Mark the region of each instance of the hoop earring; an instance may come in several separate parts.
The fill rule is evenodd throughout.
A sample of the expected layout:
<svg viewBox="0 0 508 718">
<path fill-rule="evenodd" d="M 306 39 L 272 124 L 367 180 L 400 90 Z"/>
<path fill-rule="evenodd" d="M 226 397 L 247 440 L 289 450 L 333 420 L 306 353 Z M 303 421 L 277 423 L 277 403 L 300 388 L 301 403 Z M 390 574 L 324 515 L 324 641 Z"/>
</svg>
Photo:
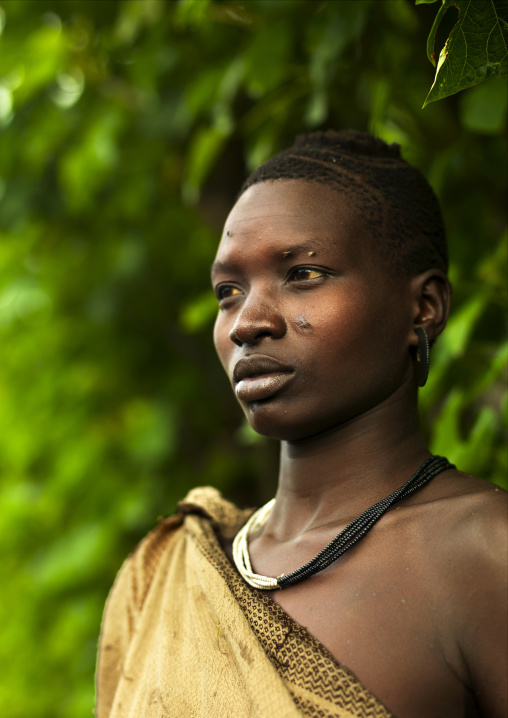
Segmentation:
<svg viewBox="0 0 508 718">
<path fill-rule="evenodd" d="M 423 387 L 426 383 L 428 377 L 430 361 L 430 350 L 428 334 L 424 328 L 418 325 L 414 330 L 418 338 L 418 345 L 416 350 L 415 373 L 416 382 L 419 387 Z"/>
</svg>

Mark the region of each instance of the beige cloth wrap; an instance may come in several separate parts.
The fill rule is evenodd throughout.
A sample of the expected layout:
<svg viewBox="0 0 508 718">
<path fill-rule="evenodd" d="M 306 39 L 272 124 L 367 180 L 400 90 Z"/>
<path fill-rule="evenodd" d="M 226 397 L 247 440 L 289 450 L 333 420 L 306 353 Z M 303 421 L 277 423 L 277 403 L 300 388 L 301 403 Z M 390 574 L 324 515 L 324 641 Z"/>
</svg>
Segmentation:
<svg viewBox="0 0 508 718">
<path fill-rule="evenodd" d="M 336 662 L 328 651 L 301 626 L 293 621 L 273 600 L 246 585 L 231 565 L 216 537 L 216 531 L 231 538 L 250 515 L 227 502 L 212 488 L 194 489 L 179 506 L 180 514 L 163 521 L 143 540 L 121 569 L 106 605 L 99 648 L 96 718 L 295 718 L 302 715 L 323 718 L 390 718 L 390 712 L 363 687 L 349 670 Z"/>
</svg>

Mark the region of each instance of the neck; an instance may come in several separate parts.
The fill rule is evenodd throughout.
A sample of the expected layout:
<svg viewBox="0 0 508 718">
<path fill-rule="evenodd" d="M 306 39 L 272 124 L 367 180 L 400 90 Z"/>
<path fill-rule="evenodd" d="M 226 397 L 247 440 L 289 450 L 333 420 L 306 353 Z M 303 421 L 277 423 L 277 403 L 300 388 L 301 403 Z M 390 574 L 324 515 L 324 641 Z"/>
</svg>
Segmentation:
<svg viewBox="0 0 508 718">
<path fill-rule="evenodd" d="M 375 408 L 321 435 L 294 443 L 282 442 L 279 482 L 274 509 L 270 517 L 269 528 L 280 537 L 296 536 L 308 530 L 329 524 L 335 525 L 347 523 L 371 505 L 380 500 L 405 483 L 425 459 L 430 455 L 419 430 L 416 402 L 396 394 Z"/>
</svg>

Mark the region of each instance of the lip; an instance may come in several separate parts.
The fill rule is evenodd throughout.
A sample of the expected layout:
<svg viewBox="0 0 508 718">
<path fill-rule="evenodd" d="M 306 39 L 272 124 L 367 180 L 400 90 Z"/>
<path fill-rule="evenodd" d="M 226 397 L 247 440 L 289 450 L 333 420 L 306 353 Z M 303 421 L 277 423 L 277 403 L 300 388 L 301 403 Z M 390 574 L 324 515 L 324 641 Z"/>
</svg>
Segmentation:
<svg viewBox="0 0 508 718">
<path fill-rule="evenodd" d="M 294 368 L 284 364 L 272 357 L 261 355 L 241 358 L 234 367 L 233 378 L 236 384 L 235 391 L 238 398 L 243 401 L 259 401 L 267 398 L 283 388 L 294 378 Z"/>
</svg>

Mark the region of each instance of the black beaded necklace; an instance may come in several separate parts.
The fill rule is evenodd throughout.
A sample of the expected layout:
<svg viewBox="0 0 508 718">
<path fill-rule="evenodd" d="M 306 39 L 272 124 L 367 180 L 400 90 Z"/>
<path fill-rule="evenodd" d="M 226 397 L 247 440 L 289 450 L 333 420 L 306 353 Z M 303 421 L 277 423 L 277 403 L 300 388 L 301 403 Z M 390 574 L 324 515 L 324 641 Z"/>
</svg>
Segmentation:
<svg viewBox="0 0 508 718">
<path fill-rule="evenodd" d="M 253 573 L 248 552 L 248 537 L 250 532 L 266 521 L 274 500 L 254 514 L 236 536 L 233 545 L 233 556 L 238 570 L 246 582 L 255 587 L 264 589 L 285 588 L 308 578 L 326 568 L 352 547 L 365 535 L 389 508 L 399 501 L 409 496 L 427 484 L 438 474 L 449 469 L 456 468 L 445 457 L 433 456 L 423 462 L 411 478 L 401 487 L 388 496 L 372 506 L 351 522 L 326 546 L 312 559 L 300 568 L 288 574 L 273 578 Z"/>
</svg>

